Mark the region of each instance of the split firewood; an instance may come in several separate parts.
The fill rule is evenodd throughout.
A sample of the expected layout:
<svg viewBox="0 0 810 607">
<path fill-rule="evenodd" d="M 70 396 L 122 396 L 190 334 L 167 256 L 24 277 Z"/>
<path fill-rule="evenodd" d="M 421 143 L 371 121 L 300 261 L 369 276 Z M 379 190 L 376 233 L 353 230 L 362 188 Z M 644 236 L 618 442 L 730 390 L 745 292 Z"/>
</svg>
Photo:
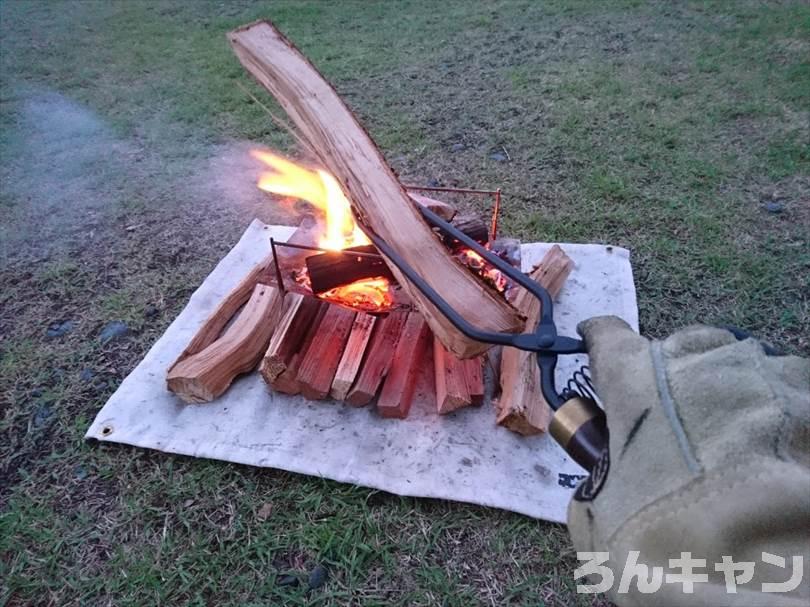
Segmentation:
<svg viewBox="0 0 810 607">
<path fill-rule="evenodd" d="M 466 383 L 472 405 L 480 405 L 483 403 L 485 390 L 484 390 L 483 367 L 484 361 L 483 356 L 463 361 L 463 365 Z"/>
<path fill-rule="evenodd" d="M 501 395 L 497 404 L 498 410 L 497 423 L 523 435 L 537 434 L 546 431 L 551 415 L 551 411 L 542 394 L 539 370 L 535 354 L 509 347 L 504 347 L 501 360 L 500 375 Z M 530 274 L 531 278 L 547 289 L 552 298 L 557 296 L 574 266 L 573 262 L 558 245 L 554 245 Z M 522 288 L 515 298 L 514 305 L 527 316 L 525 332 L 534 331 L 540 316 L 541 308 L 540 302 Z"/>
<path fill-rule="evenodd" d="M 457 212 L 455 207 L 445 202 L 433 199 L 429 197 L 416 193 L 412 191 L 408 191 L 408 196 L 414 201 L 432 211 L 446 221 L 450 221 L 453 219 Z"/>
<path fill-rule="evenodd" d="M 465 363 L 446 350 L 440 341 L 434 337 L 433 346 L 434 370 L 437 411 L 441 414 L 446 414 L 471 404 L 472 401 L 467 382 L 467 373 L 465 369 Z"/>
<path fill-rule="evenodd" d="M 384 378 L 388 372 L 394 355 L 395 349 L 408 316 L 408 311 L 399 310 L 391 313 L 386 317 L 378 320 L 367 348 L 367 355 L 364 360 L 357 378 L 344 401 L 348 404 L 354 406 L 363 406 L 367 404 L 374 398 Z"/>
<path fill-rule="evenodd" d="M 333 381 L 330 394 L 332 398 L 341 401 L 345 399 L 357 375 L 376 322 L 378 318 L 364 313 L 358 313 L 356 317 L 348 340 L 345 347 Z"/>
<path fill-rule="evenodd" d="M 297 378 L 302 394 L 310 400 L 317 400 L 324 399 L 328 395 L 339 363 L 354 322 L 356 313 L 340 306 L 327 304 L 327 310 L 320 323 L 318 332 L 308 347 L 299 366 Z"/>
<path fill-rule="evenodd" d="M 269 22 L 263 21 L 246 26 L 228 34 L 230 42 L 242 65 L 272 94 L 287 113 L 321 164 L 338 182 L 357 215 L 412 267 L 417 268 L 424 280 L 460 314 L 482 330 L 498 332 L 517 332 L 523 325 L 523 317 L 492 288 L 480 281 L 449 253 L 423 219 L 377 147 L 335 91 L 304 56 Z M 389 263 L 392 272 L 422 313 L 433 331 L 447 347 L 459 357 L 468 358 L 484 352 L 489 347 L 465 336 Z"/>
<path fill-rule="evenodd" d="M 269 385 L 286 370 L 294 355 L 301 350 L 302 343 L 322 304 L 318 299 L 308 297 L 295 293 L 288 293 L 285 297 L 285 310 L 281 317 L 260 365 L 260 373 Z"/>
<path fill-rule="evenodd" d="M 382 417 L 404 419 L 410 411 L 417 380 L 427 354 L 427 348 L 431 334 L 425 320 L 419 312 L 413 311 L 409 315 L 394 353 L 391 367 L 385 379 L 377 404 L 377 410 Z"/>
<path fill-rule="evenodd" d="M 296 395 L 302 391 L 298 378 L 298 370 L 309 347 L 315 339 L 321 329 L 321 322 L 330 305 L 305 296 L 305 300 L 313 301 L 317 304 L 315 316 L 311 318 L 310 323 L 303 322 L 302 318 L 297 317 L 294 322 L 297 327 L 300 323 L 304 330 L 304 337 L 298 344 L 297 348 L 284 366 L 284 370 L 268 382 L 272 389 L 285 394 Z"/>
<path fill-rule="evenodd" d="M 374 245 L 363 245 L 345 249 L 341 252 L 335 252 L 331 251 L 309 256 L 306 260 L 306 265 L 313 293 L 319 294 L 342 285 L 349 284 L 358 280 L 379 277 L 385 277 L 393 282 L 394 276 L 381 256 L 372 257 L 366 256 L 378 253 Z M 351 255 L 347 252 L 359 252 L 367 255 Z"/>
<path fill-rule="evenodd" d="M 224 393 L 236 376 L 255 368 L 270 339 L 281 311 L 283 296 L 275 287 L 258 284 L 237 318 L 221 337 L 202 350 L 181 360 L 170 368 L 167 378 L 167 388 L 188 403 L 209 402 Z"/>
<path fill-rule="evenodd" d="M 273 257 L 271 252 L 266 258 L 256 265 L 218 305 L 212 314 L 208 317 L 173 365 L 177 364 L 184 359 L 203 350 L 216 341 L 224 329 L 239 310 L 249 299 L 256 285 L 261 282 L 267 284 L 275 282 Z M 310 244 L 316 237 L 317 223 L 312 216 L 306 216 L 287 242 L 297 244 Z M 279 250 L 279 256 L 291 257 L 296 256 L 303 258 L 301 251 L 293 249 Z"/>
</svg>

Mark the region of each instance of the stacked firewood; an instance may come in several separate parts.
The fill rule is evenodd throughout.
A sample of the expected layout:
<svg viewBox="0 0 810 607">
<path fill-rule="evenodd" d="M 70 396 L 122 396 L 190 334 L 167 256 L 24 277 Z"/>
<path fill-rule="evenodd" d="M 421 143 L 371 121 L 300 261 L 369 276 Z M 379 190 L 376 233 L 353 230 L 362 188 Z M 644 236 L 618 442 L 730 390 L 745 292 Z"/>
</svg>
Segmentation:
<svg viewBox="0 0 810 607">
<path fill-rule="evenodd" d="M 489 346 L 465 337 L 393 264 L 385 263 L 413 306 L 376 317 L 295 293 L 284 293 L 273 281 L 275 261 L 269 257 L 250 272 L 220 304 L 168 371 L 167 387 L 187 402 L 208 402 L 223 394 L 236 376 L 259 367 L 272 390 L 317 399 L 333 398 L 358 407 L 374 402 L 381 417 L 405 418 L 410 410 L 419 369 L 432 360 L 437 413 L 445 414 L 484 400 L 482 373 L 484 356 Z M 457 259 L 446 244 L 423 219 L 416 205 L 427 203 L 403 188 L 381 153 L 343 101 L 306 58 L 269 22 L 258 22 L 229 33 L 229 40 L 242 65 L 271 93 L 293 121 L 299 141 L 338 184 L 366 229 L 380 236 L 409 266 L 417 268 L 426 283 L 473 325 L 490 332 L 532 331 L 539 314 L 538 301 L 520 295 L 511 303 Z M 548 417 L 539 386 L 539 373 L 532 355 L 506 348 L 500 366 L 500 394 L 497 422 L 524 435 L 544 431 Z M 555 296 L 571 270 L 572 262 L 559 247 L 553 248 L 531 275 Z M 314 241 L 304 225 L 290 238 L 293 243 L 310 244 Z"/>
</svg>

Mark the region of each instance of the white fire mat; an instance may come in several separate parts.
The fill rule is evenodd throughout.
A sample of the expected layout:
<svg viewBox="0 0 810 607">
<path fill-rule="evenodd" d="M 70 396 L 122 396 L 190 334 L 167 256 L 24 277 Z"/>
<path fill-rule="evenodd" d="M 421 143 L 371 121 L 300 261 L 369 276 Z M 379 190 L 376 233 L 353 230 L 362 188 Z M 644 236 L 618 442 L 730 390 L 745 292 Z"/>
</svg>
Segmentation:
<svg viewBox="0 0 810 607">
<path fill-rule="evenodd" d="M 107 402 L 86 433 L 86 438 L 120 443 L 172 453 L 280 469 L 374 488 L 400 495 L 439 498 L 500 508 L 555 522 L 564 522 L 568 502 L 583 472 L 548 435 L 523 437 L 495 425 L 495 412 L 490 402 L 443 416 L 436 415 L 434 401 L 418 388 L 407 420 L 381 419 L 373 405 L 356 409 L 330 400 L 311 402 L 302 397 L 272 393 L 256 371 L 240 378 L 216 402 L 187 406 L 165 388 L 166 371 L 218 303 L 269 250 L 269 237 L 284 241 L 295 229 L 284 226 L 268 226 L 255 219 L 235 246 L 194 293 L 186 307 Z M 622 317 L 637 330 L 638 322 L 635 292 L 628 250 L 600 245 L 561 244 L 577 265 L 559 295 L 554 314 L 560 335 L 574 335 L 577 322 L 595 315 L 612 314 Z M 586 356 L 561 356 L 557 371 L 558 385 L 563 385 L 573 371 L 586 361 Z M 523 270 L 528 270 L 542 258 L 550 244 L 522 244 Z M 422 384 L 432 381 L 427 365 Z"/>
</svg>

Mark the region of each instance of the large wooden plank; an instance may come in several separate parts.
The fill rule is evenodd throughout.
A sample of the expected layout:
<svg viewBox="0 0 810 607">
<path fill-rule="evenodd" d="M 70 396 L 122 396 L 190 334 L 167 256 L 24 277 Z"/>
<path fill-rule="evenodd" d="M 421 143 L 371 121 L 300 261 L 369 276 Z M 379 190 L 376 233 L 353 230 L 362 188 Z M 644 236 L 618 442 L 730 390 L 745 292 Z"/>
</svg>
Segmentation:
<svg viewBox="0 0 810 607">
<path fill-rule="evenodd" d="M 235 377 L 254 368 L 268 344 L 281 311 L 283 296 L 275 287 L 259 284 L 254 287 L 251 296 L 234 322 L 221 337 L 202 350 L 181 360 L 171 368 L 167 376 L 167 387 L 187 402 L 197 403 L 211 401 L 225 392 Z"/>
<path fill-rule="evenodd" d="M 354 384 L 348 393 L 345 401 L 352 406 L 363 406 L 367 404 L 373 399 L 390 367 L 396 346 L 408 316 L 408 312 L 400 310 L 391 313 L 386 317 L 378 320 L 367 349 L 367 354 L 362 364 L 360 372 Z"/>
<path fill-rule="evenodd" d="M 542 394 L 539 372 L 535 354 L 504 346 L 501 360 L 500 375 L 501 395 L 497 403 L 498 410 L 497 423 L 523 435 L 537 434 L 546 431 L 551 417 L 551 411 Z M 531 278 L 546 288 L 553 298 L 558 295 L 564 283 L 574 266 L 573 262 L 558 245 L 551 248 L 538 265 L 530 274 Z M 541 308 L 540 302 L 522 288 L 515 299 L 514 305 L 527 316 L 525 331 L 533 331 L 539 319 Z"/>
<path fill-rule="evenodd" d="M 328 395 L 339 363 L 356 316 L 355 312 L 336 305 L 328 305 L 327 310 L 321 321 L 318 332 L 308 347 L 299 367 L 297 378 L 302 394 L 307 398 L 313 400 L 319 400 L 324 398 Z"/>
<path fill-rule="evenodd" d="M 427 347 L 430 342 L 430 332 L 426 322 L 420 313 L 413 311 L 409 315 L 395 350 L 390 370 L 387 375 L 377 402 L 377 410 L 382 417 L 404 419 L 409 414 L 419 372 L 427 355 Z"/>
<path fill-rule="evenodd" d="M 413 267 L 418 269 L 423 278 L 457 311 L 475 325 L 485 330 L 515 332 L 523 326 L 523 318 L 495 290 L 484 284 L 452 257 L 422 218 L 377 147 L 335 91 L 306 58 L 269 22 L 259 21 L 229 33 L 228 38 L 240 62 L 276 99 L 290 117 L 323 166 L 337 179 L 357 215 Z M 482 353 L 488 346 L 465 337 L 414 287 L 389 263 L 391 269 L 443 344 L 459 357 L 466 358 Z"/>
<path fill-rule="evenodd" d="M 333 380 L 330 395 L 335 399 L 341 401 L 345 399 L 358 373 L 377 319 L 373 316 L 363 313 L 358 313 Z"/>
</svg>

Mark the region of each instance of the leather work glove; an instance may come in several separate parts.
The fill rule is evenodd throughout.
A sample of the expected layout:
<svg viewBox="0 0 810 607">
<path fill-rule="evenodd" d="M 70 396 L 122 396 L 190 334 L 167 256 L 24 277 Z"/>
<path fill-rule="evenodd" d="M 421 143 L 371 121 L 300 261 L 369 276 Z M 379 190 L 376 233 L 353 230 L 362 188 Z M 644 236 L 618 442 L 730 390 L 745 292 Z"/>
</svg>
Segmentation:
<svg viewBox="0 0 810 607">
<path fill-rule="evenodd" d="M 607 595 L 622 607 L 695 605 L 810 606 L 810 361 L 794 356 L 769 356 L 761 343 L 753 339 L 738 340 L 730 330 L 700 326 L 685 329 L 662 341 L 651 341 L 636 334 L 625 322 L 615 317 L 597 317 L 578 326 L 588 349 L 593 382 L 604 404 L 610 436 L 608 451 L 578 489 L 567 510 L 569 529 L 577 552 L 609 552 L 607 560 L 597 567 L 594 560 L 588 580 L 603 592 L 609 581 L 594 571 L 608 567 L 615 577 Z M 630 580 L 633 561 L 651 567 L 640 576 Z M 700 559 L 690 572 L 683 569 L 685 551 L 692 554 L 685 559 Z"/>
</svg>

